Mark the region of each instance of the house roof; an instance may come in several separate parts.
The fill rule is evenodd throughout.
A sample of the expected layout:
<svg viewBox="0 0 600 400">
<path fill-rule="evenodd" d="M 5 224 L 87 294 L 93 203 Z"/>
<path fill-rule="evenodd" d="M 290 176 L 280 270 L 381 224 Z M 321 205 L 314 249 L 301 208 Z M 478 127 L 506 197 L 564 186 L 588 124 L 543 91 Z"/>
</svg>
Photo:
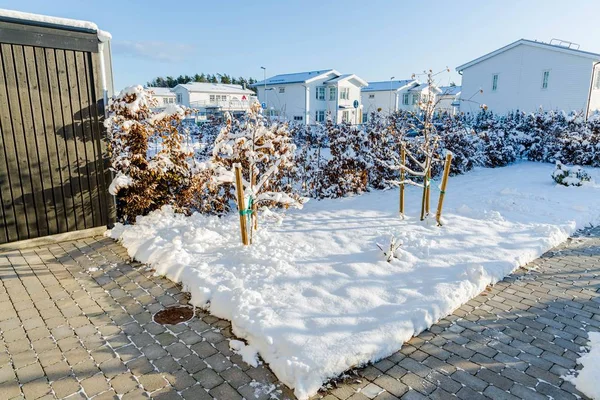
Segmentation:
<svg viewBox="0 0 600 400">
<path fill-rule="evenodd" d="M 0 9 L 0 21 L 9 22 L 15 22 L 23 24 L 46 27 L 74 31 L 90 33 L 97 33 L 100 40 L 103 41 L 111 38 L 111 35 L 107 32 L 100 30 L 96 24 L 92 22 L 58 17 L 54 17 L 45 15 L 29 13 L 11 10 Z"/>
<path fill-rule="evenodd" d="M 147 90 L 152 91 L 155 95 L 160 96 L 175 96 L 175 94 L 172 90 L 171 88 L 165 87 L 148 87 Z"/>
<path fill-rule="evenodd" d="M 418 84 L 419 82 L 413 79 L 406 80 L 386 81 L 368 82 L 368 86 L 361 89 L 363 92 L 384 91 L 396 91 L 414 83 Z"/>
<path fill-rule="evenodd" d="M 266 85 L 274 85 L 296 83 L 306 83 L 317 78 L 325 76 L 332 73 L 337 76 L 342 75 L 334 69 L 326 69 L 324 70 L 319 70 L 295 73 L 285 74 L 276 75 L 267 79 L 266 80 Z M 250 86 L 256 87 L 260 86 L 265 85 L 265 80 L 254 83 Z"/>
<path fill-rule="evenodd" d="M 407 91 L 412 92 L 421 92 L 429 88 L 429 85 L 424 83 L 420 83 L 415 86 L 412 87 Z M 432 91 L 437 91 L 435 92 L 441 93 L 441 89 L 436 86 L 432 85 Z"/>
<path fill-rule="evenodd" d="M 356 75 L 354 74 L 344 74 L 335 78 L 325 81 L 324 84 L 334 83 L 338 83 L 342 81 L 349 80 L 353 80 L 357 81 L 359 85 L 357 86 L 363 86 L 363 87 L 368 85 L 368 83 Z"/>
<path fill-rule="evenodd" d="M 244 89 L 241 85 L 229 84 L 212 83 L 200 82 L 193 82 L 185 84 L 179 84 L 172 90 L 174 90 L 180 87 L 190 92 L 217 93 L 245 94 L 253 95 L 255 93 L 248 89 Z"/>
<path fill-rule="evenodd" d="M 442 86 L 438 88 L 442 91 L 440 94 L 441 95 L 459 95 L 461 92 L 461 86 Z"/>
<path fill-rule="evenodd" d="M 558 45 L 524 39 L 520 39 L 492 52 L 486 54 L 460 66 L 456 67 L 456 71 L 461 71 L 490 58 L 520 45 L 524 45 L 557 51 L 577 56 L 589 58 L 598 61 L 600 60 L 600 54 L 585 51 Z"/>
</svg>

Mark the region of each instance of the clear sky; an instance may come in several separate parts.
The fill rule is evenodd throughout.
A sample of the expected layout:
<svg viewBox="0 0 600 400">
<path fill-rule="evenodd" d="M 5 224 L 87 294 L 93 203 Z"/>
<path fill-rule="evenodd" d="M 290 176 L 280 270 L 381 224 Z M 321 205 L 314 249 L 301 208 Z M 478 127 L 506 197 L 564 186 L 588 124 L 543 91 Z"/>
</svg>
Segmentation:
<svg viewBox="0 0 600 400">
<path fill-rule="evenodd" d="M 384 0 L 340 1 L 317 0 L 221 1 L 186 0 L 171 1 L 137 0 L 0 0 L 1 8 L 93 21 L 113 35 L 113 66 L 116 90 L 137 83 L 143 84 L 157 76 L 204 73 L 218 73 L 262 79 L 263 72 L 259 66 L 266 66 L 268 75 L 332 68 L 344 73 L 354 73 L 368 81 L 410 78 L 411 73 L 429 69 L 440 70 L 449 65 L 453 73 L 440 75 L 440 84 L 461 80 L 454 67 L 521 38 L 549 41 L 555 37 L 578 43 L 584 51 L 600 52 L 600 0 L 523 0 L 519 1 L 477 0 L 438 0 L 424 1 Z"/>
</svg>

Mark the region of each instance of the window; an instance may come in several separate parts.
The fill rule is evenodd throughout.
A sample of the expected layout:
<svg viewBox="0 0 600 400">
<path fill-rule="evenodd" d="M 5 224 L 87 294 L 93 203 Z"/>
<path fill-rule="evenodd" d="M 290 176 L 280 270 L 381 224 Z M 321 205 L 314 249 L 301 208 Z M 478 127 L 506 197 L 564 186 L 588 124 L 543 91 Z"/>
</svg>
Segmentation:
<svg viewBox="0 0 600 400">
<path fill-rule="evenodd" d="M 325 87 L 317 87 L 316 90 L 316 99 L 319 100 L 325 100 Z"/>
<path fill-rule="evenodd" d="M 419 103 L 420 99 L 420 95 L 418 93 L 414 93 L 412 96 L 412 104 L 415 105 Z"/>
<path fill-rule="evenodd" d="M 178 94 L 176 95 L 177 99 L 177 103 L 181 104 L 182 102 L 182 94 Z"/>
<path fill-rule="evenodd" d="M 496 91 L 497 90 L 498 82 L 498 74 L 493 74 L 492 83 L 492 91 Z"/>
<path fill-rule="evenodd" d="M 334 87 L 330 87 L 329 90 L 329 100 L 331 101 L 335 101 L 336 99 L 336 88 Z"/>
<path fill-rule="evenodd" d="M 221 97 L 221 101 L 227 101 L 227 96 L 226 95 L 222 95 Z"/>
<path fill-rule="evenodd" d="M 325 120 L 325 111 L 316 111 L 316 113 L 315 118 L 316 122 L 324 122 Z"/>
<path fill-rule="evenodd" d="M 345 110 L 347 111 L 343 111 L 342 116 L 342 122 L 349 122 L 349 111 Z"/>
<path fill-rule="evenodd" d="M 409 93 L 404 93 L 403 96 L 403 105 L 408 105 L 409 103 Z"/>
<path fill-rule="evenodd" d="M 285 93 L 285 87 L 279 87 L 279 93 Z"/>
<path fill-rule="evenodd" d="M 293 117 L 294 121 L 303 121 L 303 116 L 295 116 Z"/>
<path fill-rule="evenodd" d="M 547 71 L 543 71 L 542 82 L 542 89 L 548 89 L 549 78 L 550 72 L 548 69 Z"/>
<path fill-rule="evenodd" d="M 375 97 L 375 95 L 374 94 L 370 94 L 369 97 L 369 99 L 374 99 Z"/>
<path fill-rule="evenodd" d="M 368 113 L 363 113 L 362 116 L 363 114 L 362 118 L 362 122 L 366 123 L 368 120 Z"/>
<path fill-rule="evenodd" d="M 209 99 L 210 103 L 214 103 L 215 101 L 215 95 L 209 95 Z"/>
<path fill-rule="evenodd" d="M 600 71 L 597 71 L 596 74 L 595 82 L 594 87 L 596 89 L 600 89 Z"/>
<path fill-rule="evenodd" d="M 340 88 L 340 99 L 344 100 L 348 100 L 350 96 L 350 88 Z"/>
</svg>

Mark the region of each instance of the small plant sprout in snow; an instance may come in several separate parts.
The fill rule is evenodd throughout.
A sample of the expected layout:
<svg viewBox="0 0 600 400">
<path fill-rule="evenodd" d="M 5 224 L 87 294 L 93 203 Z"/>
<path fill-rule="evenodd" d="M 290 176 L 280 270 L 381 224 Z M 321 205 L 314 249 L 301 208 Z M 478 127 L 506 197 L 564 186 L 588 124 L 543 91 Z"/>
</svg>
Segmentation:
<svg viewBox="0 0 600 400">
<path fill-rule="evenodd" d="M 384 257 L 385 257 L 387 262 L 391 262 L 393 258 L 397 258 L 396 253 L 396 252 L 400 247 L 402 244 L 402 242 L 397 242 L 397 239 L 392 235 L 390 239 L 389 245 L 385 248 L 381 245 L 377 243 L 376 244 L 383 253 Z"/>
<path fill-rule="evenodd" d="M 553 172 L 552 177 L 556 183 L 566 186 L 582 186 L 584 182 L 589 182 L 591 179 L 589 175 L 584 171 L 582 167 L 578 166 L 574 166 L 568 167 L 561 163 L 557 161 L 555 171 Z"/>
</svg>

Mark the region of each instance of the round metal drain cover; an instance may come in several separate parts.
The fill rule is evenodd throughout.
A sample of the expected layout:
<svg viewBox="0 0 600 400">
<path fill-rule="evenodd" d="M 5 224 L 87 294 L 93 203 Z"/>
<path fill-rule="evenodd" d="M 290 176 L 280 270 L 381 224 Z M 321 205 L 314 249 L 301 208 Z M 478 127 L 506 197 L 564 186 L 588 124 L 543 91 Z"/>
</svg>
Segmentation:
<svg viewBox="0 0 600 400">
<path fill-rule="evenodd" d="M 161 324 L 168 324 L 173 325 L 190 320 L 194 316 L 194 312 L 193 308 L 189 307 L 171 307 L 157 312 L 154 316 L 154 322 Z"/>
</svg>

